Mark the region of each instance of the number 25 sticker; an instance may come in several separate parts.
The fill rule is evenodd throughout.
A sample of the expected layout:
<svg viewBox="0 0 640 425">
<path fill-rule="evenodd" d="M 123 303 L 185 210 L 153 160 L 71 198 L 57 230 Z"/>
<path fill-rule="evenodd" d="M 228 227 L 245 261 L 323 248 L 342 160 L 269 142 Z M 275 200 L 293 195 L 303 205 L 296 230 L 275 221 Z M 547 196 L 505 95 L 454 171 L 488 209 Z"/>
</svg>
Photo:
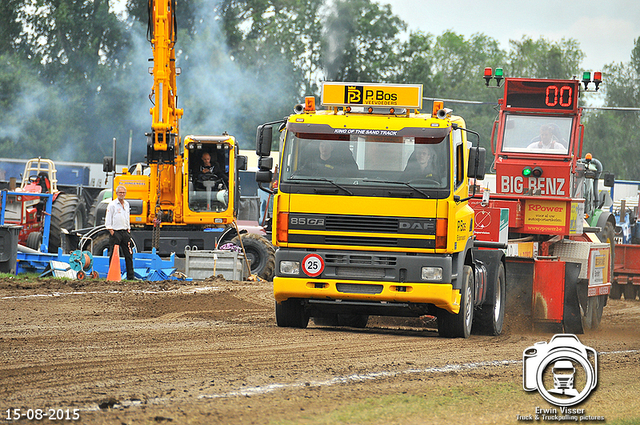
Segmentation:
<svg viewBox="0 0 640 425">
<path fill-rule="evenodd" d="M 311 277 L 315 277 L 321 274 L 324 269 L 324 263 L 323 258 L 316 254 L 309 254 L 304 258 L 302 266 L 304 273 Z"/>
</svg>

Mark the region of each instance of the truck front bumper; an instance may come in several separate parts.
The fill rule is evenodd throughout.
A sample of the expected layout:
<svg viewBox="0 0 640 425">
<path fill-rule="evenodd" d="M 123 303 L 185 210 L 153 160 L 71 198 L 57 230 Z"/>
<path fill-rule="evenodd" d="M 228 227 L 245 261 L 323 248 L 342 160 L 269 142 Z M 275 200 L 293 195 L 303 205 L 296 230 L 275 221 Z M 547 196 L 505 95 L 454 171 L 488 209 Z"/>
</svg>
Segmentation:
<svg viewBox="0 0 640 425">
<path fill-rule="evenodd" d="M 292 298 L 307 300 L 339 301 L 375 303 L 382 307 L 388 303 L 394 305 L 399 303 L 414 304 L 429 304 L 455 314 L 460 311 L 460 291 L 453 288 L 451 283 L 431 283 L 397 282 L 340 280 L 316 278 L 280 277 L 274 277 L 274 298 L 279 303 Z"/>
</svg>

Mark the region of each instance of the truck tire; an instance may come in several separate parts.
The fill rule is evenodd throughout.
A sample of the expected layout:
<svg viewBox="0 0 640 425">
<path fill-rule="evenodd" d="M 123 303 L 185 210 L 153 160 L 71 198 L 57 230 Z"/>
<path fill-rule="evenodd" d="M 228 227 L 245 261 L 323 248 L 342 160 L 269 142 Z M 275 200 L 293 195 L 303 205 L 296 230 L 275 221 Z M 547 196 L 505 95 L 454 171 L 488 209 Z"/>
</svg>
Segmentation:
<svg viewBox="0 0 640 425">
<path fill-rule="evenodd" d="M 602 317 L 603 313 L 603 309 L 606 303 L 607 295 L 600 295 L 593 298 L 597 298 L 595 304 L 592 314 L 593 314 L 592 321 L 592 330 L 597 330 L 601 322 Z"/>
<path fill-rule="evenodd" d="M 260 277 L 268 281 L 272 281 L 275 269 L 275 250 L 269 241 L 265 238 L 259 235 L 250 233 L 245 233 L 241 235 L 242 239 L 242 245 L 251 264 L 251 273 Z M 241 246 L 238 235 L 230 241 L 237 246 Z"/>
<path fill-rule="evenodd" d="M 283 327 L 306 328 L 308 324 L 309 318 L 308 314 L 304 311 L 304 307 L 299 299 L 290 299 L 280 303 L 276 302 L 275 307 L 276 322 L 278 327 Z"/>
<path fill-rule="evenodd" d="M 26 245 L 27 247 L 35 250 L 39 250 L 41 243 L 42 245 L 43 236 L 41 232 L 32 232 L 27 236 Z"/>
<path fill-rule="evenodd" d="M 501 334 L 504 323 L 506 295 L 506 282 L 504 266 L 501 262 L 495 275 L 496 279 L 494 283 L 493 299 L 489 300 L 474 312 L 475 316 L 473 323 L 473 329 L 474 333 L 497 336 Z"/>
<path fill-rule="evenodd" d="M 474 301 L 474 292 L 473 271 L 470 265 L 464 265 L 463 267 L 460 309 L 459 314 L 454 314 L 442 309 L 439 310 L 437 316 L 439 336 L 451 338 L 459 337 L 464 338 L 468 338 L 471 332 L 473 319 Z"/>
<path fill-rule="evenodd" d="M 61 244 L 61 233 L 62 229 L 70 230 L 83 228 L 85 223 L 86 211 L 85 207 L 78 196 L 69 194 L 62 193 L 57 196 L 53 204 L 50 224 L 49 247 L 49 253 L 56 253 Z"/>
</svg>

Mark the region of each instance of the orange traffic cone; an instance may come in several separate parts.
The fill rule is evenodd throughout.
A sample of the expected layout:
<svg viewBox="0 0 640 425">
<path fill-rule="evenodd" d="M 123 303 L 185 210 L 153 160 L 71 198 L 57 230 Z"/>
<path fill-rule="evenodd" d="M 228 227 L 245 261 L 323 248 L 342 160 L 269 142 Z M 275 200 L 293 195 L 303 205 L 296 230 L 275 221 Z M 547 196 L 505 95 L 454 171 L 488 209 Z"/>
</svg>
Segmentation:
<svg viewBox="0 0 640 425">
<path fill-rule="evenodd" d="M 111 259 L 110 266 L 108 271 L 107 280 L 110 281 L 121 281 L 121 273 L 119 253 L 119 245 L 114 245 L 113 250 L 114 251 Z"/>
</svg>

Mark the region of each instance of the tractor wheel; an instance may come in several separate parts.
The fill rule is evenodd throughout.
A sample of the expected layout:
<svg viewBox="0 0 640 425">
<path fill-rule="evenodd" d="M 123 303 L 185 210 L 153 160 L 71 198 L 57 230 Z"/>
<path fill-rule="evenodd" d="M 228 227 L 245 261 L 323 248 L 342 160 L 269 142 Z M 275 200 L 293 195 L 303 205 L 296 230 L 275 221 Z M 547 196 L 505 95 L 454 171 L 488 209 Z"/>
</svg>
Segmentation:
<svg viewBox="0 0 640 425">
<path fill-rule="evenodd" d="M 277 327 L 283 327 L 306 328 L 308 324 L 309 318 L 300 300 L 294 299 L 290 299 L 280 303 L 276 302 L 275 311 Z"/>
<path fill-rule="evenodd" d="M 76 195 L 61 193 L 57 197 L 52 207 L 49 241 L 49 252 L 56 253 L 61 244 L 61 235 L 62 229 L 72 230 L 76 229 L 80 229 L 84 227 L 86 214 L 86 210 L 84 205 Z"/>
<path fill-rule="evenodd" d="M 493 299 L 489 300 L 479 309 L 474 312 L 476 316 L 473 322 L 473 331 L 480 334 L 497 336 L 501 334 L 504 322 L 506 295 L 506 282 L 504 266 L 501 262 L 496 275 L 496 279 L 493 292 Z"/>
<path fill-rule="evenodd" d="M 614 260 L 615 258 L 615 226 L 608 220 L 601 232 L 597 234 L 598 237 L 601 241 L 610 245 L 610 283 L 613 279 L 613 270 L 615 262 Z"/>
<path fill-rule="evenodd" d="M 618 282 L 616 278 L 612 282 L 611 291 L 610 289 L 609 298 L 612 299 L 616 299 L 616 300 L 620 299 L 622 294 L 622 290 L 621 286 Z"/>
<path fill-rule="evenodd" d="M 41 232 L 32 232 L 27 236 L 26 245 L 27 247 L 35 250 L 39 250 L 41 243 L 42 245 L 43 236 Z"/>
<path fill-rule="evenodd" d="M 111 189 L 103 189 L 94 200 L 89 210 L 87 218 L 87 225 L 90 227 L 94 227 L 97 225 L 96 220 L 96 213 L 98 205 L 102 202 L 104 196 L 107 191 L 111 192 Z"/>
<path fill-rule="evenodd" d="M 268 281 L 272 281 L 275 269 L 275 250 L 269 241 L 265 238 L 259 235 L 248 233 L 241 234 L 242 240 L 242 245 L 251 264 L 251 273 L 259 277 Z M 230 241 L 237 246 L 241 246 L 238 235 Z"/>
<path fill-rule="evenodd" d="M 109 248 L 109 242 L 110 236 L 108 232 L 104 232 L 99 234 L 93 241 L 93 245 L 91 250 L 92 256 L 102 256 L 104 250 Z M 108 257 L 108 252 L 107 255 Z"/>
<path fill-rule="evenodd" d="M 474 291 L 473 272 L 472 267 L 464 264 L 463 271 L 460 306 L 460 311 L 456 314 L 440 309 L 437 314 L 438 328 L 440 336 L 449 338 L 456 337 L 468 338 L 471 332 L 474 308 Z"/>
<path fill-rule="evenodd" d="M 636 293 L 634 285 L 630 282 L 628 281 L 624 286 L 624 287 L 623 291 L 625 300 L 635 300 L 635 297 Z"/>
</svg>

